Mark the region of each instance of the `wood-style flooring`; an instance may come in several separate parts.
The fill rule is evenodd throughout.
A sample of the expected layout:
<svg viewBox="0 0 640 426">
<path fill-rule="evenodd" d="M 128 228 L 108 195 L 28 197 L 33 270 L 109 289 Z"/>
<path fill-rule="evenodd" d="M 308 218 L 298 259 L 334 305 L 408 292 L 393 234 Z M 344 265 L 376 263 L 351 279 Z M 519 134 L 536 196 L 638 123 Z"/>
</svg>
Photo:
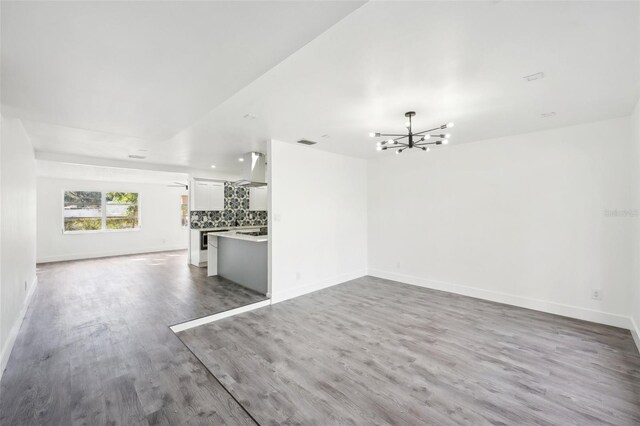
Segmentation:
<svg viewBox="0 0 640 426">
<path fill-rule="evenodd" d="M 206 269 L 187 265 L 186 252 L 180 251 L 38 265 L 39 282 L 0 384 L 0 425 L 54 425 L 255 424 L 252 420 L 168 327 L 175 324 L 262 300 L 266 297 L 225 280 L 206 277 Z"/>
<path fill-rule="evenodd" d="M 640 425 L 640 358 L 629 331 L 369 277 L 365 277 L 321 291 L 178 333 L 182 340 L 260 424 L 345 425 L 398 424 L 469 425 Z"/>
</svg>

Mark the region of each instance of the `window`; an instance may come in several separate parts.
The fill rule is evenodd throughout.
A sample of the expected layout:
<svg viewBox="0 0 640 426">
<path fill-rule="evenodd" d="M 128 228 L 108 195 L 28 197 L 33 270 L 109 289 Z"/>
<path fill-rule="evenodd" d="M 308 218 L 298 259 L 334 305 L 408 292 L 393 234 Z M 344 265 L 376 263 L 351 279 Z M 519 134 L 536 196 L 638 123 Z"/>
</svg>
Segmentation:
<svg viewBox="0 0 640 426">
<path fill-rule="evenodd" d="M 138 229 L 138 193 L 112 192 L 106 192 L 106 229 Z"/>
<path fill-rule="evenodd" d="M 108 192 L 86 191 L 64 191 L 64 232 L 102 231 L 117 230 L 132 230 L 139 229 L 140 222 L 139 211 L 139 194 L 131 192 Z"/>
<path fill-rule="evenodd" d="M 102 192 L 69 191 L 64 192 L 64 231 L 79 231 L 98 230 L 102 229 Z"/>
<path fill-rule="evenodd" d="M 188 196 L 186 195 L 182 195 L 181 198 L 181 222 L 183 227 L 188 227 Z"/>
</svg>

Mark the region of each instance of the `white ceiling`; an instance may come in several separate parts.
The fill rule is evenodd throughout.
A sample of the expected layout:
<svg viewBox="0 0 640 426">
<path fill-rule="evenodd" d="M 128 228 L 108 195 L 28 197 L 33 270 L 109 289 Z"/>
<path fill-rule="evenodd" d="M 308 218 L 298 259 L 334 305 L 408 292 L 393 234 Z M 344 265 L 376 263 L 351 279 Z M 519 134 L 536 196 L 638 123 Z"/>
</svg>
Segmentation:
<svg viewBox="0 0 640 426">
<path fill-rule="evenodd" d="M 171 172 L 130 169 L 125 168 L 107 167 L 82 164 L 72 164 L 55 161 L 37 160 L 37 177 L 55 178 L 75 180 L 80 176 L 85 180 L 109 182 L 119 182 L 148 183 L 165 185 L 188 184 L 189 178 L 188 174 Z"/>
<path fill-rule="evenodd" d="M 122 3 L 110 3 L 107 13 L 96 2 L 81 6 L 82 14 L 50 10 L 56 6 L 2 7 L 3 107 L 23 119 L 37 150 L 123 159 L 135 149 L 146 149 L 147 162 L 205 168 L 214 162 L 221 171 L 236 172 L 238 155 L 252 149 L 265 150 L 265 141 L 272 138 L 293 142 L 302 137 L 319 141 L 317 148 L 367 158 L 377 155 L 369 131 L 403 131 L 404 111 L 416 110 L 415 123 L 419 129 L 454 120 L 453 143 L 460 143 L 551 128 L 629 114 L 640 95 L 640 4 L 636 2 L 370 2 L 359 8 L 331 3 L 301 3 L 289 10 L 286 2 L 205 4 L 215 12 L 190 10 L 184 3 L 156 3 L 133 7 L 133 15 L 118 10 Z M 289 19 L 278 19 L 284 11 L 300 17 L 302 25 L 289 28 Z M 545 79 L 527 82 L 522 76 L 544 71 Z M 223 32 L 212 30 L 207 23 L 219 15 Z M 259 17 L 260 25 L 246 26 L 244 14 Z M 265 45 L 272 48 L 253 62 L 246 57 L 263 51 Z M 215 58 L 201 59 L 207 47 L 215 50 Z M 91 26 L 77 24 L 80 16 L 90 16 Z M 326 31 L 293 54 L 286 56 L 328 27 Z M 558 114 L 548 119 L 539 116 L 552 110 Z M 315 30 L 302 33 L 313 22 Z M 295 33 L 297 44 L 288 40 Z"/>
<path fill-rule="evenodd" d="M 162 143 L 200 118 L 234 93 L 293 53 L 362 4 L 362 2 L 1 2 L 2 113 L 22 119 L 38 150 L 122 158 L 141 149 L 149 151 L 149 161 L 155 161 L 156 154 L 165 152 Z M 164 162 L 179 162 L 186 166 L 188 149 L 167 152 L 156 157 Z"/>
</svg>

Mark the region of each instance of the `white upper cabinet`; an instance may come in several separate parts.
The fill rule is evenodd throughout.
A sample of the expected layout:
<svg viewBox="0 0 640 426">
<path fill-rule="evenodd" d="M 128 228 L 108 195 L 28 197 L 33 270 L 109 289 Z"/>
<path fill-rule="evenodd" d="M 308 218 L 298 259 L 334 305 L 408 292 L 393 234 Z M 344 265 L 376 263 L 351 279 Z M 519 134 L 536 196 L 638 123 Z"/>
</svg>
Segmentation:
<svg viewBox="0 0 640 426">
<path fill-rule="evenodd" d="M 249 206 L 250 210 L 262 210 L 267 211 L 267 186 L 260 187 L 250 187 L 250 195 Z"/>
<path fill-rule="evenodd" d="M 224 183 L 220 182 L 198 181 L 194 181 L 192 186 L 191 209 L 194 210 L 204 210 L 208 211 L 217 210 L 224 210 Z"/>
</svg>

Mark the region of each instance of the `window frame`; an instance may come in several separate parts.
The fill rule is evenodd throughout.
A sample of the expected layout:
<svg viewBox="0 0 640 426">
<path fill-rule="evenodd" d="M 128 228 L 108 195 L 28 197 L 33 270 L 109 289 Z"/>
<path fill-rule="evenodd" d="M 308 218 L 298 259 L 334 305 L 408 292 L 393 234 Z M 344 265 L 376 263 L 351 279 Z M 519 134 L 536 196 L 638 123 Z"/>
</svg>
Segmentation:
<svg viewBox="0 0 640 426">
<path fill-rule="evenodd" d="M 180 204 L 180 213 L 181 225 L 182 229 L 189 229 L 190 227 L 190 202 L 188 193 L 186 194 L 181 194 L 180 199 L 181 203 Z M 182 214 L 182 210 L 183 206 L 186 206 L 185 224 L 182 224 L 183 215 Z M 183 197 L 186 197 L 186 203 L 183 203 Z"/>
<path fill-rule="evenodd" d="M 62 204 L 61 208 L 62 234 L 67 235 L 96 234 L 101 233 L 111 233 L 134 232 L 140 231 L 142 227 L 142 220 L 141 193 L 132 191 L 97 190 L 87 189 L 76 190 L 64 189 L 63 188 L 61 196 Z M 101 192 L 101 230 L 81 230 L 69 231 L 65 229 L 65 204 L 65 193 L 74 191 L 79 192 Z M 137 202 L 138 214 L 138 225 L 136 228 L 116 229 L 108 229 L 106 225 L 107 218 L 106 199 L 106 194 L 109 192 L 126 192 L 138 194 Z"/>
</svg>

